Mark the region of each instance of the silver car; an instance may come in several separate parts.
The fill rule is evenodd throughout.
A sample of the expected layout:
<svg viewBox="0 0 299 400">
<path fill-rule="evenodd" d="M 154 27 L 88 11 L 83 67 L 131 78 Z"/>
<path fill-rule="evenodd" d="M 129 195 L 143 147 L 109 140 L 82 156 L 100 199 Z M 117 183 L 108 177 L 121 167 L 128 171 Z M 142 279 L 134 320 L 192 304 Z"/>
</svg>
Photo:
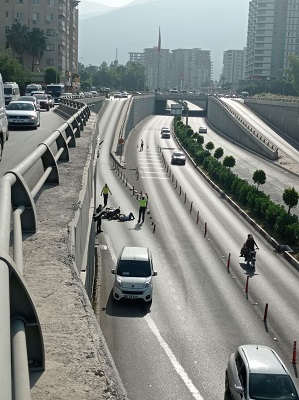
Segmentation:
<svg viewBox="0 0 299 400">
<path fill-rule="evenodd" d="M 40 109 L 40 105 L 39 101 L 36 97 L 32 95 L 33 96 L 29 95 L 24 95 L 26 96 L 19 96 L 21 97 L 17 100 L 20 101 L 28 101 L 32 102 L 35 106 L 38 111 Z"/>
<path fill-rule="evenodd" d="M 6 113 L 8 121 L 8 127 L 17 126 L 27 126 L 37 128 L 40 124 L 40 113 L 32 102 L 26 101 L 11 101 L 6 108 Z"/>
<path fill-rule="evenodd" d="M 247 400 L 270 400 L 274 399 L 291 400 L 298 400 L 298 394 L 291 376 L 284 364 L 275 351 L 269 347 L 262 345 L 250 345 L 239 346 L 236 352 L 230 355 L 228 362 L 225 379 L 225 390 L 230 393 L 233 400 L 238 400 L 242 399 Z"/>
</svg>

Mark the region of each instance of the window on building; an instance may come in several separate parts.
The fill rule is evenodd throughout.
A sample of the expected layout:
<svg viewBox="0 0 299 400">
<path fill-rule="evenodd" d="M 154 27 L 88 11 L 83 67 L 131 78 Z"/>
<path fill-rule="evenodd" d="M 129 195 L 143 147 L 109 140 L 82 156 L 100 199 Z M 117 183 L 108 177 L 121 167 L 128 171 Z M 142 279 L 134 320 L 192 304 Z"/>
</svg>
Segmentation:
<svg viewBox="0 0 299 400">
<path fill-rule="evenodd" d="M 5 3 L 9 3 L 9 0 L 5 0 Z"/>
<path fill-rule="evenodd" d="M 54 20 L 54 18 L 53 14 L 47 14 L 46 17 L 46 21 L 49 22 Z"/>
<path fill-rule="evenodd" d="M 50 58 L 46 59 L 46 65 L 49 66 L 53 66 L 54 64 L 54 59 L 53 58 Z"/>
<path fill-rule="evenodd" d="M 40 0 L 32 0 L 32 4 L 35 5 L 39 5 L 40 4 Z"/>
<path fill-rule="evenodd" d="M 38 13 L 33 13 L 32 16 L 33 21 L 39 21 L 40 19 L 40 14 Z"/>
<path fill-rule="evenodd" d="M 6 11 L 6 18 L 8 18 L 9 14 L 8 16 L 8 11 Z"/>
<path fill-rule="evenodd" d="M 21 12 L 16 12 L 15 15 L 16 13 L 15 18 L 16 20 L 20 20 L 23 19 L 23 13 Z"/>
<path fill-rule="evenodd" d="M 54 6 L 54 0 L 47 0 L 46 5 L 48 6 L 52 6 L 50 7 Z"/>
<path fill-rule="evenodd" d="M 23 4 L 23 0 L 16 0 L 16 4 Z"/>
<path fill-rule="evenodd" d="M 53 51 L 54 49 L 54 45 L 52 44 L 47 44 L 46 46 L 46 50 L 49 51 Z"/>
<path fill-rule="evenodd" d="M 47 29 L 47 36 L 54 36 L 54 29 Z"/>
<path fill-rule="evenodd" d="M 5 31 L 7 34 L 10 28 L 9 26 L 5 26 Z"/>
</svg>

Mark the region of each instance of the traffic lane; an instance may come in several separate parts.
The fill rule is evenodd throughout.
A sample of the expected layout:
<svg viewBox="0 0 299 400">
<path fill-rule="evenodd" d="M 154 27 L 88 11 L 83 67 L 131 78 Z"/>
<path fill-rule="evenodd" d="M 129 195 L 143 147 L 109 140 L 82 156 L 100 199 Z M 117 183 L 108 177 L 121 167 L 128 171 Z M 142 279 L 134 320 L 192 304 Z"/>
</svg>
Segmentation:
<svg viewBox="0 0 299 400">
<path fill-rule="evenodd" d="M 173 228 L 170 232 L 163 233 L 169 242 L 170 237 L 173 243 L 177 243 L 175 242 L 177 241 L 173 240 L 173 230 L 174 232 Z M 172 209 L 168 201 L 165 201 L 164 203 L 163 201 L 164 207 L 166 203 L 167 210 L 164 214 L 167 214 L 168 209 Z M 150 198 L 151 199 L 155 198 L 155 203 L 156 201 L 156 199 L 160 196 L 153 196 L 151 193 Z M 118 231 L 118 226 L 117 229 L 114 227 L 113 232 L 114 236 L 116 232 L 117 231 Z M 244 287 L 241 287 L 240 285 L 240 292 L 243 293 L 244 293 Z M 151 211 L 153 208 L 153 203 L 150 199 L 150 201 Z M 188 264 L 188 260 L 186 258 L 185 260 L 185 264 L 182 263 L 182 265 Z M 171 263 L 171 266 L 175 265 L 175 261 L 174 259 Z M 123 237 L 127 237 L 129 235 L 124 235 L 122 234 L 119 236 Z M 225 269 L 225 267 L 223 264 L 222 266 L 222 271 L 226 270 Z M 116 239 L 117 243 L 121 242 L 120 241 L 119 238 Z M 108 228 L 112 226 L 108 221 Z M 163 262 L 159 262 L 159 265 L 163 265 Z M 180 215 L 182 214 L 179 212 L 177 213 L 175 213 L 175 215 L 179 214 Z M 107 227 L 104 226 L 104 231 L 106 231 Z M 130 208 L 128 207 L 127 211 L 131 210 L 131 206 Z M 157 291 L 157 287 L 155 287 L 155 294 Z M 197 290 L 192 291 L 194 292 L 198 292 L 198 287 Z M 114 194 L 111 199 L 113 199 L 115 198 Z M 182 280 L 183 279 L 179 279 L 180 284 Z M 233 299 L 230 298 L 230 301 L 233 302 Z M 172 300 L 170 300 L 169 303 L 172 304 Z M 162 303 L 160 302 L 162 301 L 158 301 L 158 304 Z M 184 221 L 183 224 L 186 224 L 186 221 Z M 180 228 L 176 231 L 181 230 L 181 228 Z M 188 254 L 193 252 L 189 251 Z M 152 133 L 148 133 L 151 135 L 152 137 Z M 158 193 L 160 193 L 160 190 L 158 190 Z M 158 230 L 155 232 L 159 232 L 159 228 Z M 110 282 L 110 285 L 112 285 L 112 282 Z M 195 306 L 195 309 L 199 308 Z M 225 358 L 225 363 L 226 361 L 226 355 Z M 167 244 L 164 246 L 167 247 Z M 192 277 L 191 279 L 193 279 L 193 274 Z M 157 258 L 155 255 L 155 259 Z M 133 230 L 135 229 L 130 228 Z M 118 203 L 114 204 L 117 205 L 117 204 Z M 163 243 L 162 240 L 161 243 Z M 199 245 L 199 243 L 196 244 Z M 159 273 L 158 277 L 160 275 Z M 246 317 L 245 320 L 247 320 Z M 163 185 L 165 184 L 164 182 Z M 116 196 L 119 197 L 121 196 Z M 182 226 L 184 225 L 179 225 Z M 162 292 L 164 293 L 163 290 Z M 146 140 L 148 140 L 147 138 Z M 130 224 L 132 224 L 131 222 Z M 180 297 L 182 297 L 181 295 Z M 113 331 L 115 331 L 114 329 Z M 136 149 L 135 150 L 136 152 Z M 141 154 L 140 155 L 141 157 Z M 114 190 L 115 192 L 115 189 Z M 172 196 L 171 197 L 172 199 Z M 167 227 L 167 224 L 166 225 Z M 191 236 L 192 238 L 192 235 Z M 160 244 L 160 241 L 159 242 Z M 217 293 L 217 290 L 216 291 Z M 115 341 L 116 343 L 116 340 Z"/>
<path fill-rule="evenodd" d="M 202 135 L 204 138 L 204 145 L 211 141 L 215 144 L 215 149 L 219 147 L 223 148 L 224 152 L 222 159 L 226 156 L 232 156 L 236 159 L 236 164 L 233 168 L 233 172 L 237 174 L 242 179 L 246 179 L 249 183 L 254 184 L 252 177 L 254 172 L 259 169 L 263 170 L 266 175 L 266 183 L 260 186 L 260 190 L 270 196 L 273 201 L 283 205 L 283 193 L 286 187 L 298 187 L 298 176 L 282 168 L 278 165 L 255 154 L 242 147 L 235 144 L 217 133 L 210 128 L 208 128 L 208 132 Z M 194 129 L 198 129 L 198 118 L 193 118 L 189 118 L 189 125 Z M 293 209 L 293 213 L 299 215 L 299 210 Z"/>
<path fill-rule="evenodd" d="M 250 108 L 237 101 L 230 100 L 228 99 L 222 100 L 236 111 L 241 117 L 255 128 L 260 133 L 265 137 L 278 148 L 286 154 L 295 160 L 298 160 L 299 156 L 299 152 L 289 143 L 285 139 L 280 136 L 273 130 L 255 114 L 251 110 Z"/>
<path fill-rule="evenodd" d="M 101 299 L 109 332 L 104 333 L 109 347 L 130 397 L 134 399 L 140 399 L 140 393 L 135 391 L 141 387 L 146 388 L 156 382 L 163 396 L 151 397 L 152 391 L 143 395 L 143 399 L 162 398 L 168 399 L 179 398 L 188 398 L 181 392 L 177 392 L 177 397 L 173 397 L 171 387 L 179 387 L 178 382 L 187 376 L 198 392 L 204 394 L 204 398 L 223 398 L 223 388 L 224 372 L 228 355 L 240 344 L 250 342 L 273 344 L 251 304 L 244 300 L 244 292 L 227 273 L 221 259 L 220 264 L 218 252 L 206 248 L 196 228 L 188 221 L 190 217 L 180 202 L 178 210 L 174 210 L 172 203 L 178 198 L 170 194 L 169 198 L 162 198 L 156 209 L 165 210 L 156 219 L 159 223 L 154 236 L 147 220 L 140 230 L 136 230 L 136 222 L 122 223 L 111 221 L 103 221 L 104 238 L 109 237 L 106 243 L 116 256 L 111 258 L 112 264 L 105 267 L 108 288 L 112 288 L 113 278 L 109 278 L 110 269 L 115 266 L 116 258 L 123 245 L 149 246 L 153 253 L 155 267 L 158 271 L 158 275 L 155 279 L 154 298 L 150 314 L 154 327 L 147 314 L 143 318 L 151 330 L 146 334 L 142 322 L 142 313 L 132 305 L 133 311 L 126 306 L 111 305 L 108 298 Z M 114 182 L 111 176 L 113 190 L 112 205 L 117 205 L 116 198 L 123 198 L 123 207 L 136 214 L 136 199 L 132 204 L 133 198 L 117 188 L 118 179 Z M 161 353 L 161 342 L 156 335 L 157 329 L 162 338 L 164 353 L 169 346 L 171 357 L 159 361 L 148 356 L 146 339 L 150 344 L 151 354 Z M 183 368 L 187 375 L 180 375 L 170 360 L 180 360 L 178 369 Z M 166 382 L 160 380 L 160 369 L 169 371 L 169 376 Z M 160 197 L 146 188 L 156 203 Z M 183 220 L 176 222 L 176 216 L 182 216 Z M 138 357 L 132 357 L 138 348 Z M 161 195 L 162 186 L 156 190 Z M 235 290 L 239 294 L 234 298 Z M 149 341 L 154 334 L 153 342 Z M 147 365 L 153 361 L 155 365 Z M 190 225 L 192 231 L 188 233 Z"/>
<path fill-rule="evenodd" d="M 193 220 L 195 224 L 197 210 L 199 211 L 201 228 L 206 222 L 208 229 L 208 236 L 211 242 L 219 252 L 220 257 L 224 257 L 224 265 L 227 261 L 229 252 L 231 255 L 231 269 L 241 288 L 245 287 L 246 276 L 250 276 L 251 292 L 261 315 L 264 310 L 265 304 L 271 302 L 271 306 L 275 312 L 275 316 L 279 315 L 279 320 L 275 322 L 276 337 L 284 338 L 284 342 L 291 346 L 296 337 L 298 312 L 296 305 L 299 299 L 296 290 L 298 283 L 298 272 L 280 255 L 273 251 L 272 247 L 244 220 L 240 218 L 239 214 L 234 210 L 203 180 L 191 164 L 187 162 L 185 167 L 177 166 L 171 166 L 170 168 L 183 192 L 182 201 L 185 191 L 187 195 L 187 210 L 192 200 L 194 209 Z M 255 273 L 244 263 L 243 258 L 238 258 L 240 249 L 247 237 L 247 233 L 253 233 L 260 249 L 257 254 L 257 260 Z M 178 190 L 173 194 L 178 196 Z M 259 290 L 262 284 L 264 290 Z"/>
<path fill-rule="evenodd" d="M 36 129 L 26 128 L 9 128 L 9 140 L 5 142 L 5 145 L 3 154 L 3 158 L 0 164 L 0 176 L 17 165 L 37 148 L 38 145 L 66 121 L 52 110 L 48 112 L 46 111 L 40 113 L 41 119 L 41 125 Z"/>
</svg>

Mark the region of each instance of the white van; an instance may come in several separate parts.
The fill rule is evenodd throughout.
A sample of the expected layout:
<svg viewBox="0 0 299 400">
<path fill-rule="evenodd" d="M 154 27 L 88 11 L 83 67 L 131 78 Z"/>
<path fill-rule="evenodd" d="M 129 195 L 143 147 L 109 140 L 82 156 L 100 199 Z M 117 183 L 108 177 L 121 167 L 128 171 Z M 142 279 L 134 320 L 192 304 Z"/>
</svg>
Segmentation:
<svg viewBox="0 0 299 400">
<path fill-rule="evenodd" d="M 157 272 L 153 268 L 153 263 L 151 253 L 148 248 L 140 247 L 123 247 L 123 248 L 119 257 L 116 268 L 111 271 L 115 275 L 115 279 L 113 289 L 113 299 L 119 301 L 123 299 L 128 300 L 141 300 L 147 303 L 152 303 L 153 284 L 152 277 L 157 275 Z"/>
<path fill-rule="evenodd" d="M 9 104 L 10 102 L 14 100 L 18 100 L 20 96 L 20 92 L 18 84 L 15 82 L 4 82 L 4 91 L 5 101 L 5 105 Z"/>
<path fill-rule="evenodd" d="M 32 92 L 39 91 L 43 91 L 42 86 L 41 84 L 32 83 L 27 85 L 25 91 L 25 95 L 27 96 L 31 95 Z"/>
<path fill-rule="evenodd" d="M 0 73 L 0 160 L 1 162 L 3 152 L 4 144 L 5 141 L 8 140 L 8 134 L 9 136 L 8 129 L 8 123 L 5 108 L 4 86 L 3 83 L 2 76 Z"/>
</svg>

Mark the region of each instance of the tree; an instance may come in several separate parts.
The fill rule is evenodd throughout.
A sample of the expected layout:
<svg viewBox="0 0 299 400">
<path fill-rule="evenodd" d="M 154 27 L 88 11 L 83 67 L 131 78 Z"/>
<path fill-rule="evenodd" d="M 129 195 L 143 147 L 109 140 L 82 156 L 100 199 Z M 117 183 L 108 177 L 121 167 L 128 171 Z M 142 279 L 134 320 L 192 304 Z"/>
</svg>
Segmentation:
<svg viewBox="0 0 299 400">
<path fill-rule="evenodd" d="M 290 79 L 296 92 L 299 93 L 299 57 L 296 55 L 293 54 L 288 57 L 290 69 L 287 71 Z"/>
<path fill-rule="evenodd" d="M 223 165 L 229 168 L 229 169 L 235 166 L 235 158 L 232 156 L 226 156 L 223 161 Z"/>
<path fill-rule="evenodd" d="M 223 148 L 220 147 L 216 149 L 214 153 L 214 158 L 216 158 L 218 160 L 222 157 L 224 153 Z"/>
<path fill-rule="evenodd" d="M 55 83 L 59 83 L 60 81 L 60 75 L 57 69 L 53 67 L 47 67 L 45 70 L 45 80 L 46 84 Z"/>
<path fill-rule="evenodd" d="M 9 28 L 6 34 L 6 36 L 7 44 L 19 58 L 21 64 L 23 65 L 23 54 L 27 51 L 28 47 L 28 26 L 24 25 L 23 26 L 18 22 L 13 24 L 12 24 L 11 28 Z"/>
<path fill-rule="evenodd" d="M 252 178 L 255 184 L 257 184 L 257 191 L 259 187 L 259 185 L 265 184 L 266 180 L 266 175 L 264 171 L 262 170 L 257 170 L 253 173 L 253 177 Z"/>
<path fill-rule="evenodd" d="M 44 31 L 38 28 L 33 28 L 33 30 L 27 34 L 28 42 L 28 51 L 29 53 L 32 57 L 32 65 L 31 70 L 34 71 L 34 66 L 35 62 L 39 63 L 42 57 L 43 53 L 47 46 L 46 44 L 47 40 L 47 38 L 44 33 Z"/>
<path fill-rule="evenodd" d="M 290 214 L 290 212 L 291 208 L 296 207 L 298 203 L 299 195 L 295 189 L 294 187 L 292 188 L 286 188 L 284 191 L 283 195 L 283 199 L 284 203 L 288 206 L 288 214 Z"/>
<path fill-rule="evenodd" d="M 209 151 L 214 149 L 214 145 L 213 142 L 209 141 L 206 145 L 207 146 L 205 146 L 208 151 L 209 149 Z"/>
<path fill-rule="evenodd" d="M 0 53 L 0 69 L 2 76 L 4 82 L 8 82 L 10 81 L 19 83 L 20 88 L 25 86 L 29 82 L 31 82 L 31 75 L 29 71 L 23 68 L 19 61 L 14 57 L 12 55 L 10 49 Z"/>
</svg>

